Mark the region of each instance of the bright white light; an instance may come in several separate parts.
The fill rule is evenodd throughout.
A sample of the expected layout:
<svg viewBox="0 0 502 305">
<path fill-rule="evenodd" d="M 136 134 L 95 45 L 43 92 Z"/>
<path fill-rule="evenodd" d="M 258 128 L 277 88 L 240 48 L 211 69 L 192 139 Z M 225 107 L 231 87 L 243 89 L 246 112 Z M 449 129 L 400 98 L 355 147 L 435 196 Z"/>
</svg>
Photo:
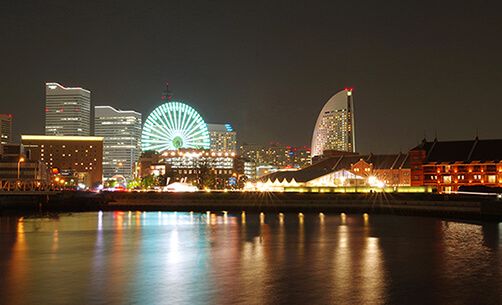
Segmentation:
<svg viewBox="0 0 502 305">
<path fill-rule="evenodd" d="M 184 183 L 175 182 L 165 187 L 164 186 L 164 191 L 171 192 L 194 192 L 198 191 L 198 188 L 195 186 Z"/>
<path fill-rule="evenodd" d="M 378 177 L 373 176 L 369 176 L 368 179 L 368 184 L 373 187 L 383 188 L 385 187 L 385 183 L 377 178 Z"/>
</svg>

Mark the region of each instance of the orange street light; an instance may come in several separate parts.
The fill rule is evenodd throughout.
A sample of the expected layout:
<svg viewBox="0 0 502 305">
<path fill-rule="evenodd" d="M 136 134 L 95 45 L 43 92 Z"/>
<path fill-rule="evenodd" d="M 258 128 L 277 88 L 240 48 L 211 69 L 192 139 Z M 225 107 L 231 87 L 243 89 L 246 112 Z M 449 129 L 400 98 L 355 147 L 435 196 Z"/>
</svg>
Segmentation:
<svg viewBox="0 0 502 305">
<path fill-rule="evenodd" d="M 19 181 L 20 177 L 20 164 L 25 161 L 25 158 L 24 157 L 20 157 L 18 161 L 18 165 L 17 178 Z"/>
</svg>

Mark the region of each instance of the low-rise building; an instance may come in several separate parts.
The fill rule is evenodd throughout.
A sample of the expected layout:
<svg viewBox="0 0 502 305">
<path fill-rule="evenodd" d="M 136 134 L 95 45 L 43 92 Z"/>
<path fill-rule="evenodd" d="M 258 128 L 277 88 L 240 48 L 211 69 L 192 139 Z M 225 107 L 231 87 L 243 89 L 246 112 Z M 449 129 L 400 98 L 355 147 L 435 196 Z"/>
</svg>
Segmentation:
<svg viewBox="0 0 502 305">
<path fill-rule="evenodd" d="M 436 139 L 429 141 L 424 140 L 417 146 L 410 150 L 411 182 L 412 186 L 434 186 L 438 191 L 447 193 L 457 191 L 463 186 L 475 186 L 502 187 L 502 139 L 488 140 L 482 140 L 476 137 L 474 140 L 451 141 L 440 141 Z"/>
<path fill-rule="evenodd" d="M 160 159 L 160 153 L 155 151 L 146 151 L 141 154 L 141 155 L 138 162 L 138 166 L 137 168 L 138 170 L 136 174 L 137 177 L 145 177 L 154 174 L 152 166 L 158 164 L 158 163 Z M 157 172 L 155 173 L 158 173 L 158 169 Z"/>
<path fill-rule="evenodd" d="M 29 154 L 26 154 L 23 145 L 10 143 L 8 144 L 4 144 L 0 152 L 0 191 L 27 190 L 33 190 L 46 189 L 50 183 L 49 172 L 46 165 L 42 162 L 38 160 L 33 160 L 29 158 Z"/>
<path fill-rule="evenodd" d="M 238 181 L 239 177 L 244 175 L 243 171 L 244 167 L 239 165 L 235 152 L 216 152 L 208 150 L 192 149 L 180 149 L 176 150 L 168 150 L 161 153 L 149 152 L 145 152 L 140 159 L 141 176 L 144 177 L 150 175 L 160 175 L 165 176 L 166 183 L 170 183 L 180 181 L 195 185 L 201 188 L 224 188 L 236 186 Z"/>
<path fill-rule="evenodd" d="M 260 188 L 278 190 L 288 188 L 308 187 L 311 188 L 321 187 L 340 188 L 350 188 L 356 191 L 366 188 L 390 188 L 407 187 L 411 186 L 409 160 L 409 155 L 401 153 L 390 155 L 377 155 L 373 154 L 365 155 L 357 155 L 349 152 L 332 157 L 327 157 L 312 165 L 296 171 L 278 171 L 268 175 L 259 178 L 257 184 Z"/>
<path fill-rule="evenodd" d="M 103 137 L 79 136 L 53 136 L 31 135 L 22 135 L 21 140 L 24 147 L 28 150 L 32 160 L 40 160 L 52 171 L 58 172 L 67 182 L 73 180 L 73 184 L 83 184 L 89 187 L 97 187 L 102 181 Z"/>
</svg>

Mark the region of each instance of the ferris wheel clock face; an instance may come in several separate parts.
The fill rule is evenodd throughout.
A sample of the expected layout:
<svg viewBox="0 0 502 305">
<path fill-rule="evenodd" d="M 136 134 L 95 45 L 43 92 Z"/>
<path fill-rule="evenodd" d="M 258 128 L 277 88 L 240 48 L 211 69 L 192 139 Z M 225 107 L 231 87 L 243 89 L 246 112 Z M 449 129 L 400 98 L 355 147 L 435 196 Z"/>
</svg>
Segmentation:
<svg viewBox="0 0 502 305">
<path fill-rule="evenodd" d="M 207 125 L 197 111 L 184 103 L 172 101 L 161 105 L 154 110 L 147 118 L 143 127 L 141 143 L 143 151 L 156 151 L 175 150 L 181 148 L 210 149 L 210 140 Z"/>
</svg>

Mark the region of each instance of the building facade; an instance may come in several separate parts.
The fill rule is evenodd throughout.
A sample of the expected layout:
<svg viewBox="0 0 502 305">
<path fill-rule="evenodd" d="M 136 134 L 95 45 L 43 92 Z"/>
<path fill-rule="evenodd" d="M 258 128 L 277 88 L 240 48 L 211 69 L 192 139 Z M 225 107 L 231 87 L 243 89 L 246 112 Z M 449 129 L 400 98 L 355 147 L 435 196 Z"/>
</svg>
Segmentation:
<svg viewBox="0 0 502 305">
<path fill-rule="evenodd" d="M 239 177 L 244 176 L 243 167 L 238 164 L 235 152 L 216 152 L 208 150 L 188 149 L 179 149 L 177 150 L 168 150 L 160 154 L 151 151 L 143 153 L 140 159 L 140 163 L 142 178 L 146 175 L 161 175 L 165 176 L 166 184 L 177 182 L 183 182 L 197 186 L 200 188 L 221 189 L 236 186 L 238 181 Z"/>
<path fill-rule="evenodd" d="M 312 157 L 321 156 L 324 150 L 333 150 L 340 151 L 355 152 L 355 137 L 354 114 L 354 110 L 352 93 L 352 89 L 345 89 L 332 96 L 324 106 L 321 111 L 316 122 L 313 134 L 311 147 L 312 151 Z"/>
<path fill-rule="evenodd" d="M 237 146 L 236 133 L 230 124 L 207 124 L 208 129 L 210 138 L 210 150 L 215 152 L 222 151 L 229 151 L 236 152 Z"/>
<path fill-rule="evenodd" d="M 279 168 L 302 168 L 311 164 L 310 152 L 310 148 L 305 146 L 295 147 L 278 143 L 272 143 L 268 145 L 244 144 L 239 147 L 239 155 L 255 163 L 255 166 L 271 166 Z"/>
<path fill-rule="evenodd" d="M 103 137 L 63 136 L 21 135 L 22 144 L 29 153 L 31 160 L 39 160 L 45 163 L 50 170 L 59 174 L 67 182 L 76 184 L 80 183 L 84 184 L 88 187 L 96 187 L 102 183 L 103 141 Z"/>
<path fill-rule="evenodd" d="M 45 164 L 37 160 L 33 160 L 26 154 L 22 145 L 20 144 L 6 144 L 3 151 L 0 154 L 0 180 L 29 180 L 34 181 L 47 182 L 48 178 L 48 170 Z"/>
<path fill-rule="evenodd" d="M 392 190 L 405 189 L 411 186 L 411 174 L 409 160 L 409 154 L 376 155 L 374 154 L 364 155 L 348 154 L 325 158 L 312 165 L 296 171 L 278 171 L 258 178 L 256 185 L 260 188 L 267 190 L 286 190 L 291 187 L 293 191 L 298 191 L 297 187 L 316 188 L 326 188 L 322 191 L 342 191 L 355 192 L 379 190 Z"/>
<path fill-rule="evenodd" d="M 158 164 L 158 163 L 160 159 L 160 153 L 159 153 L 155 151 L 145 151 L 141 153 L 138 163 L 136 176 L 141 177 L 145 177 L 154 174 L 154 165 Z"/>
<path fill-rule="evenodd" d="M 35 191 L 46 190 L 50 188 L 49 172 L 45 163 L 38 160 L 33 160 L 29 158 L 24 149 L 23 145 L 10 143 L 2 145 L 2 149 L 0 152 L 0 191 Z"/>
<path fill-rule="evenodd" d="M 10 114 L 0 114 L 0 145 L 2 144 L 6 144 L 12 142 L 12 126 L 13 116 Z"/>
<path fill-rule="evenodd" d="M 465 187 L 502 187 L 502 140 L 482 140 L 475 138 L 474 140 L 454 141 L 439 141 L 436 139 L 432 141 L 423 140 L 421 144 L 410 150 L 411 178 L 412 185 L 417 186 L 432 186 L 436 188 L 438 192 L 447 193 L 458 191 Z"/>
<path fill-rule="evenodd" d="M 78 87 L 72 88 L 63 86 L 57 83 L 46 83 L 45 125 L 45 135 L 70 136 L 91 136 L 91 91 Z"/>
<path fill-rule="evenodd" d="M 103 173 L 104 179 L 109 179 L 117 175 L 122 176 L 128 180 L 133 177 L 135 165 L 139 158 L 141 151 L 141 124 L 142 118 L 140 113 L 133 111 L 128 111 L 118 110 L 109 106 L 95 106 L 94 131 L 96 136 L 103 137 Z"/>
</svg>

